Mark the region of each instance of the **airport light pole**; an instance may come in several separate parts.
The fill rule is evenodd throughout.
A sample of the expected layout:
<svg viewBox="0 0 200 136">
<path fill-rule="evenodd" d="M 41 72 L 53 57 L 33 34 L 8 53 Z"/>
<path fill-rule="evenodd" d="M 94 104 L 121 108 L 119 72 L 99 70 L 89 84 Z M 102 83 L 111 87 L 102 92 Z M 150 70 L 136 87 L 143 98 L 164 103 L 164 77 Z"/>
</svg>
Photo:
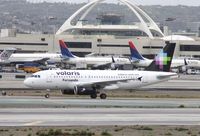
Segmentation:
<svg viewBox="0 0 200 136">
<path fill-rule="evenodd" d="M 101 23 L 101 19 L 102 18 L 98 17 L 96 19 L 98 23 L 99 27 L 99 38 L 97 38 L 97 40 L 99 47 L 99 54 L 101 54 L 101 44 L 102 40 L 101 35 L 101 25 L 100 21 Z"/>
<path fill-rule="evenodd" d="M 165 22 L 172 22 L 177 19 L 175 18 L 169 17 L 165 19 Z M 171 44 L 173 39 L 172 34 L 172 29 L 171 31 Z"/>
<path fill-rule="evenodd" d="M 174 22 L 172 21 L 176 20 L 176 18 L 169 17 L 164 20 L 165 24 L 167 24 L 167 22 Z M 171 34 L 172 36 L 172 31 Z M 169 31 L 169 30 L 168 29 L 168 31 Z"/>
<path fill-rule="evenodd" d="M 55 52 L 55 47 L 54 49 L 55 45 L 55 31 L 56 27 L 57 26 L 53 25 L 53 52 Z"/>
<path fill-rule="evenodd" d="M 54 24 L 53 27 L 53 34 L 52 39 L 53 37 L 52 42 L 53 42 L 52 47 L 52 52 L 55 52 L 55 38 L 56 28 L 56 24 Z M 52 20 L 56 20 L 56 18 L 54 17 L 50 17 L 47 19 L 54 21 Z"/>
</svg>

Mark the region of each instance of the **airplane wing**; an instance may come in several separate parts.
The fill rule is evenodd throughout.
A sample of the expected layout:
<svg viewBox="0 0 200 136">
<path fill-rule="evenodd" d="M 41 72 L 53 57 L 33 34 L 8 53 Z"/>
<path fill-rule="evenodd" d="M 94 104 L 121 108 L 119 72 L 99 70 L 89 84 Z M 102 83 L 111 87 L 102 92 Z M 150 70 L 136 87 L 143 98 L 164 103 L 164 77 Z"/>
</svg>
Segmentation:
<svg viewBox="0 0 200 136">
<path fill-rule="evenodd" d="M 136 78 L 123 79 L 117 80 L 113 80 L 107 81 L 109 80 L 105 81 L 98 81 L 87 83 L 89 82 L 85 83 L 82 83 L 77 85 L 77 86 L 82 87 L 95 87 L 99 89 L 101 88 L 105 88 L 105 87 L 114 85 L 120 82 L 127 82 L 132 80 L 136 80 L 141 81 L 142 77 L 141 76 Z"/>
<path fill-rule="evenodd" d="M 95 53 L 91 53 L 84 56 L 86 57 L 90 57 L 93 56 L 91 57 L 96 56 L 98 55 Z"/>
<path fill-rule="evenodd" d="M 98 69 L 112 68 L 112 64 L 115 65 L 116 63 L 116 62 L 113 56 L 112 57 L 112 62 L 101 63 L 93 65 L 92 67 Z"/>
<path fill-rule="evenodd" d="M 112 62 L 107 62 L 109 63 L 101 63 L 93 65 L 92 66 L 93 69 L 102 69 L 109 68 L 111 66 Z"/>
<path fill-rule="evenodd" d="M 51 59 L 49 58 L 41 58 L 43 59 L 34 60 L 32 61 L 40 64 L 45 64 L 47 60 Z"/>
<path fill-rule="evenodd" d="M 177 63 L 173 63 L 173 62 L 172 60 L 171 68 L 180 68 L 184 66 L 188 66 L 188 63 L 185 57 L 181 62 Z"/>
</svg>

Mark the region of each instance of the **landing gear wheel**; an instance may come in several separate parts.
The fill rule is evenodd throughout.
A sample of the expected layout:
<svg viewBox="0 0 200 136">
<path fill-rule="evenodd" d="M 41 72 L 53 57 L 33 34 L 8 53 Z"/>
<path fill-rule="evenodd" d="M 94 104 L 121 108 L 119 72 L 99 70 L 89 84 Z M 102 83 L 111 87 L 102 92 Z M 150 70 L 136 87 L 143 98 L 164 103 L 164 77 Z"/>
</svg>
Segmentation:
<svg viewBox="0 0 200 136">
<path fill-rule="evenodd" d="M 90 95 L 91 99 L 96 99 L 97 98 L 97 94 L 92 94 Z"/>
<path fill-rule="evenodd" d="M 45 98 L 49 98 L 51 96 L 49 94 L 45 94 Z"/>
<path fill-rule="evenodd" d="M 101 93 L 103 94 L 100 94 L 100 98 L 102 99 L 106 99 L 107 95 L 105 93 Z"/>
<path fill-rule="evenodd" d="M 6 96 L 7 95 L 6 91 L 2 91 L 2 96 Z"/>
</svg>

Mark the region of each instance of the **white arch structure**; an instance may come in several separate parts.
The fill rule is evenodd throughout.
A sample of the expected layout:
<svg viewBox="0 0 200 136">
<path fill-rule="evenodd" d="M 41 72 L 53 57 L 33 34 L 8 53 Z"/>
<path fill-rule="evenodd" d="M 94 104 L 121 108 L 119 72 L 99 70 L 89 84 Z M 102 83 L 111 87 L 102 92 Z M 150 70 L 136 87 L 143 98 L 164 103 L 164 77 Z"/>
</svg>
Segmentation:
<svg viewBox="0 0 200 136">
<path fill-rule="evenodd" d="M 82 25 L 84 24 L 80 21 L 77 22 L 76 25 L 72 25 L 72 20 L 85 10 L 85 11 L 81 17 L 80 16 L 79 20 L 84 20 L 84 19 L 93 8 L 98 4 L 105 1 L 106 0 L 93 0 L 82 7 L 78 10 L 71 16 L 66 20 L 64 24 L 60 27 L 56 34 L 58 35 L 61 34 L 66 31 L 71 30 L 100 30 L 98 29 L 107 30 L 139 30 L 146 33 L 149 37 L 153 39 L 154 37 L 151 31 L 152 30 L 153 30 L 162 36 L 164 36 L 164 35 L 155 22 L 141 9 L 135 4 L 132 3 L 127 0 L 116 0 L 124 4 L 136 15 L 140 22 L 141 23 L 139 23 L 135 25 L 99 25 L 101 26 L 93 25 Z M 145 22 L 144 20 L 145 19 L 149 22 Z"/>
</svg>

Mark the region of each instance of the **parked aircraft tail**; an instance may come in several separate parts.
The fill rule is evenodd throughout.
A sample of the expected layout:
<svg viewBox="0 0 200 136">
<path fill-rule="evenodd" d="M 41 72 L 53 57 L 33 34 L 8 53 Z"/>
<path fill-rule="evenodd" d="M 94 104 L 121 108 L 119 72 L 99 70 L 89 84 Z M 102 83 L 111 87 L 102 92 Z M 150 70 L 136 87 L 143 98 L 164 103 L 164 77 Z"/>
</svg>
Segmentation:
<svg viewBox="0 0 200 136">
<path fill-rule="evenodd" d="M 71 53 L 68 49 L 67 45 L 66 44 L 63 40 L 59 40 L 59 42 L 61 53 L 63 56 L 70 58 L 77 57 Z"/>
<path fill-rule="evenodd" d="M 15 51 L 17 50 L 14 48 L 7 48 L 3 50 L 0 55 L 0 59 L 3 60 L 8 60 L 10 57 L 14 52 Z"/>
<path fill-rule="evenodd" d="M 131 59 L 134 60 L 144 60 L 145 58 L 139 53 L 134 44 L 132 41 L 129 41 L 129 43 L 131 54 Z"/>
<path fill-rule="evenodd" d="M 171 43 L 167 42 L 166 45 L 154 59 L 153 62 L 144 70 L 153 71 L 162 71 L 169 72 L 170 70 L 171 63 L 173 56 L 176 43 Z"/>
</svg>

